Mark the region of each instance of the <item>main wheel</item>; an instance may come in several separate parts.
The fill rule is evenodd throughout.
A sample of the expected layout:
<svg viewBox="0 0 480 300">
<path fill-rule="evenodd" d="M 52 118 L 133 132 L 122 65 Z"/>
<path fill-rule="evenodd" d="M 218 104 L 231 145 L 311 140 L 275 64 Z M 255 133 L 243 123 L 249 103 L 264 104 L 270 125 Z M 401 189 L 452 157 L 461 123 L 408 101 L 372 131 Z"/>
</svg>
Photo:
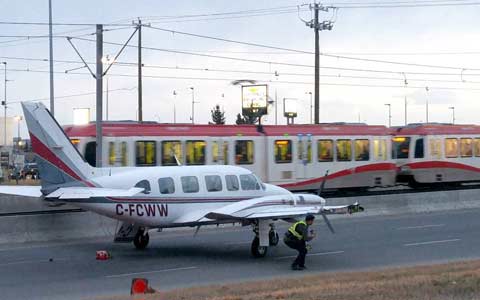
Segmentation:
<svg viewBox="0 0 480 300">
<path fill-rule="evenodd" d="M 133 242 L 136 248 L 142 250 L 146 248 L 149 242 L 149 236 L 148 232 L 144 234 L 143 232 L 138 232 L 135 236 Z"/>
<path fill-rule="evenodd" d="M 269 244 L 270 246 L 274 246 L 278 245 L 279 241 L 279 236 L 277 232 L 273 230 L 272 229 L 269 233 Z"/>
<path fill-rule="evenodd" d="M 261 258 L 266 256 L 268 247 L 266 246 L 260 246 L 259 239 L 258 237 L 255 237 L 252 242 L 251 249 L 251 253 L 253 257 L 257 258 Z"/>
</svg>

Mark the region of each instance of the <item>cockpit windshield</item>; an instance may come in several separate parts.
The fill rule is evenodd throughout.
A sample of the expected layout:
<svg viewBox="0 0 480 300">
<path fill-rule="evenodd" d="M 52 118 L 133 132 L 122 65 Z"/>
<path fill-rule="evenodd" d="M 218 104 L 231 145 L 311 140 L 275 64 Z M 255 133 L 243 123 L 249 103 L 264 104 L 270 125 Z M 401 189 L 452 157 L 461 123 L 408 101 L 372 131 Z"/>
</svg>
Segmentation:
<svg viewBox="0 0 480 300">
<path fill-rule="evenodd" d="M 240 175 L 240 182 L 242 190 L 259 190 L 261 189 L 261 185 L 260 182 L 255 175 L 251 174 L 242 174 L 244 175 Z"/>
</svg>

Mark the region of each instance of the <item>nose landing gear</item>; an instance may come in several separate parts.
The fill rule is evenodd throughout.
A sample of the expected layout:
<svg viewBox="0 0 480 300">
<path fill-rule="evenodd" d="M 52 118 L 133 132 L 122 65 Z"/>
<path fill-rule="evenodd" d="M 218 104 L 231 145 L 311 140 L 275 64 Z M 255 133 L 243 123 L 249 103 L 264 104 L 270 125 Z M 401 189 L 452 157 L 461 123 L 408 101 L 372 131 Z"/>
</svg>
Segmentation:
<svg viewBox="0 0 480 300">
<path fill-rule="evenodd" d="M 269 224 L 267 220 L 259 220 L 253 224 L 253 231 L 255 235 L 251 245 L 251 253 L 254 258 L 262 258 L 266 256 L 268 248 L 268 246 L 276 246 L 279 241 L 279 236 L 276 231 L 273 223 Z"/>
</svg>

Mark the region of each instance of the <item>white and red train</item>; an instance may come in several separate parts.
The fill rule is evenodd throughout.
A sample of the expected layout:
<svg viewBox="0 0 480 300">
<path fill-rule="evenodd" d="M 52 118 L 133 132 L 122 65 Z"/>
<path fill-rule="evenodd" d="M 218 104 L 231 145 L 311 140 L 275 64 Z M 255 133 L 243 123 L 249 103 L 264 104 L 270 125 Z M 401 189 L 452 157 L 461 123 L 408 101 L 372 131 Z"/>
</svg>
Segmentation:
<svg viewBox="0 0 480 300">
<path fill-rule="evenodd" d="M 291 190 L 318 190 L 327 169 L 329 172 L 326 189 L 346 189 L 393 186 L 398 182 L 406 182 L 412 185 L 430 183 L 480 181 L 480 126 L 472 125 L 421 124 L 392 128 L 359 124 L 281 125 L 266 125 L 259 131 L 255 125 L 203 125 L 124 122 L 104 122 L 103 161 L 105 167 L 132 166 L 175 165 L 179 163 L 187 165 L 220 164 L 240 165 L 251 170 L 266 182 L 282 186 Z M 64 126 L 65 132 L 90 164 L 95 165 L 95 124 L 82 126 Z"/>
</svg>

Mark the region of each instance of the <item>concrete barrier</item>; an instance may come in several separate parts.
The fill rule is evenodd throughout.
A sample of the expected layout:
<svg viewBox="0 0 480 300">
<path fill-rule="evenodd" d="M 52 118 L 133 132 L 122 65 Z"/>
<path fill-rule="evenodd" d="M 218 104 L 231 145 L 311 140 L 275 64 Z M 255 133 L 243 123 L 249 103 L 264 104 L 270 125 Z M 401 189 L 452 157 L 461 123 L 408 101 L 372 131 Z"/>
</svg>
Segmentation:
<svg viewBox="0 0 480 300">
<path fill-rule="evenodd" d="M 89 212 L 77 212 L 75 213 L 63 213 L 32 215 L 6 216 L 0 217 L 0 243 L 14 243 L 40 241 L 54 241 L 98 237 L 108 237 L 112 239 L 117 225 L 117 221 Z M 363 217 L 375 215 L 392 215 L 472 208 L 480 208 L 480 197 L 479 190 L 457 190 L 437 192 L 401 194 L 338 198 L 327 198 L 327 205 L 335 205 L 350 204 L 357 201 L 366 209 L 364 213 L 355 214 L 356 217 Z M 0 196 L 0 212 L 12 212 L 39 211 L 65 209 L 70 207 L 64 206 L 53 208 L 46 206 L 41 200 L 32 198 L 5 196 Z"/>
</svg>

